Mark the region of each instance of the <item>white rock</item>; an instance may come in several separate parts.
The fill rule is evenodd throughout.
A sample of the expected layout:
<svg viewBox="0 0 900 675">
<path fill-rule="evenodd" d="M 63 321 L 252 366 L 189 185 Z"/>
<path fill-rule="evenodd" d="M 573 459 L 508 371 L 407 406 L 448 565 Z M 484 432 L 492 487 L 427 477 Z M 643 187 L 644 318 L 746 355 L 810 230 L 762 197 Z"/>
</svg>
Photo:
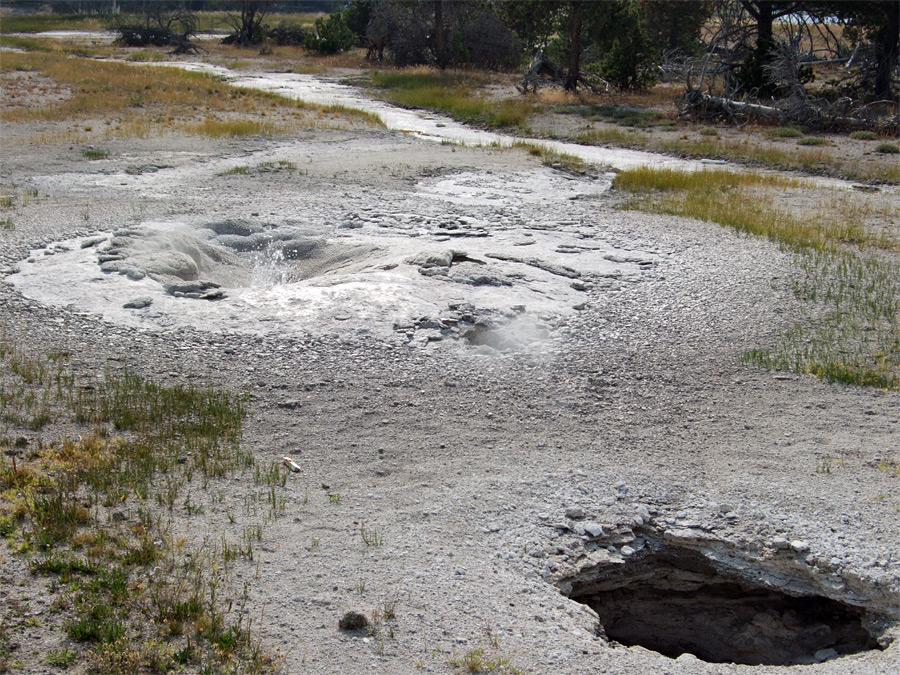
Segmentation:
<svg viewBox="0 0 900 675">
<path fill-rule="evenodd" d="M 582 527 L 585 533 L 594 538 L 599 537 L 603 535 L 603 529 L 601 525 L 597 523 L 593 522 L 585 522 Z"/>
<path fill-rule="evenodd" d="M 794 540 L 790 542 L 790 547 L 795 551 L 799 553 L 809 551 L 810 547 L 809 543 L 801 540 Z"/>
</svg>

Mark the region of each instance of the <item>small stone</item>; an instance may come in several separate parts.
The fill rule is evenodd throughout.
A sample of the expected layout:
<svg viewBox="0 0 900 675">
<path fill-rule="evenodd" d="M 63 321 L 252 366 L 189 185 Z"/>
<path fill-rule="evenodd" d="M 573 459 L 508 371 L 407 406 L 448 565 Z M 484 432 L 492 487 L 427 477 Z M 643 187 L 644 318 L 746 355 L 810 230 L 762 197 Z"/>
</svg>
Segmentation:
<svg viewBox="0 0 900 675">
<path fill-rule="evenodd" d="M 731 511 L 725 514 L 725 518 L 730 521 L 733 521 L 737 519 L 739 515 L 733 511 Z"/>
<path fill-rule="evenodd" d="M 810 547 L 809 543 L 801 540 L 795 540 L 790 543 L 791 549 L 799 553 L 805 552 L 809 551 Z"/>
<path fill-rule="evenodd" d="M 583 509 L 579 507 L 571 507 L 565 510 L 566 517 L 572 519 L 579 519 L 583 518 L 585 514 Z"/>
<path fill-rule="evenodd" d="M 368 619 L 362 613 L 351 611 L 343 615 L 339 622 L 339 629 L 347 631 L 354 631 L 363 629 L 369 625 Z"/>
<path fill-rule="evenodd" d="M 832 648 L 826 648 L 818 651 L 813 655 L 817 662 L 823 662 L 836 657 L 840 654 L 834 649 Z"/>
<path fill-rule="evenodd" d="M 123 304 L 123 308 L 128 309 L 143 309 L 149 307 L 153 302 L 152 298 L 144 296 L 130 300 Z"/>
<path fill-rule="evenodd" d="M 650 521 L 651 515 L 647 506 L 643 505 L 639 505 L 637 508 L 637 515 L 646 523 Z"/>
<path fill-rule="evenodd" d="M 627 557 L 632 555 L 635 553 L 635 549 L 630 546 L 627 545 L 622 547 L 620 551 L 622 555 Z"/>
<path fill-rule="evenodd" d="M 779 536 L 775 536 L 772 541 L 772 545 L 776 548 L 781 549 L 787 548 L 789 545 L 788 541 L 785 537 Z"/>
<path fill-rule="evenodd" d="M 638 516 L 636 516 L 633 520 L 633 525 L 636 527 L 641 527 L 644 525 L 644 521 L 642 517 Z"/>
</svg>

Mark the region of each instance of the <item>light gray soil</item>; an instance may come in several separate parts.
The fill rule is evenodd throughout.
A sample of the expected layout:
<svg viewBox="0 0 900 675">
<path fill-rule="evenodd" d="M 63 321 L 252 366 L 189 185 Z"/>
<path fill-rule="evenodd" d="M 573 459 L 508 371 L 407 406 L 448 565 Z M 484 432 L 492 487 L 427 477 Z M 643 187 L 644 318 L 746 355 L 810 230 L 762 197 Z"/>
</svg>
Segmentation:
<svg viewBox="0 0 900 675">
<path fill-rule="evenodd" d="M 540 330 L 499 347 L 469 344 L 455 324 L 430 324 L 485 287 L 427 277 L 400 257 L 395 268 L 424 286 L 429 315 L 404 321 L 354 313 L 316 312 L 272 326 L 178 320 L 215 301 L 167 296 L 148 278 L 138 282 L 90 267 L 96 277 L 147 285 L 153 303 L 145 309 L 120 310 L 119 295 L 109 295 L 107 321 L 78 294 L 67 308 L 64 291 L 34 301 L 12 276 L 0 288 L 2 328 L 38 352 L 64 347 L 82 372 L 114 364 L 171 383 L 193 378 L 252 394 L 243 442 L 263 461 L 289 456 L 303 469 L 287 480 L 285 515 L 266 527 L 258 564 L 236 562 L 238 583 L 249 582 L 251 618 L 268 648 L 281 651 L 286 673 L 451 672 L 451 661 L 481 647 L 532 673 L 887 673 L 900 671 L 900 644 L 807 667 L 709 665 L 689 655 L 673 660 L 640 647 L 625 648 L 602 638 L 595 613 L 562 594 L 577 574 L 630 563 L 661 542 L 705 555 L 740 581 L 827 596 L 897 620 L 900 585 L 898 477 L 877 467 L 900 463 L 900 393 L 831 385 L 806 377 L 762 372 L 739 362 L 745 349 L 772 344 L 792 323 L 798 308 L 783 284 L 793 272 L 791 257 L 773 245 L 700 222 L 619 210 L 605 177 L 555 174 L 524 152 L 445 147 L 385 131 L 321 131 L 290 139 L 213 140 L 182 137 L 109 141 L 109 159 L 88 162 L 81 147 L 2 144 L 2 183 L 38 189 L 38 197 L 9 211 L 16 229 L 0 231 L 3 266 L 25 270 L 41 244 L 66 256 L 56 243 L 154 222 L 189 227 L 226 220 L 294 226 L 328 241 L 395 240 L 404 251 L 456 248 L 481 259 L 508 239 L 559 237 L 617 251 L 602 275 L 586 266 L 574 280 L 522 263 L 491 259 L 495 274 L 519 270 L 509 288 L 534 299 L 544 280 L 556 309 L 523 310 Z M 571 186 L 535 200 L 524 187 L 519 198 L 427 198 L 439 181 L 456 175 L 489 185 L 531 176 L 538 185 Z M 241 497 L 239 486 L 218 488 L 225 499 L 175 525 L 192 536 L 240 536 L 242 523 L 225 519 Z M 396 600 L 394 627 L 369 636 L 338 631 L 338 620 L 347 610 L 382 611 Z M 37 627 L 18 653 L 32 672 L 44 672 L 39 656 L 57 645 Z M 280 160 L 292 160 L 300 170 L 220 175 L 227 167 Z M 493 327 L 509 325 L 523 299 L 498 300 Z M 27 571 L 4 552 L 4 586 Z M 446 239 L 448 221 L 488 235 Z M 428 217 L 414 237 L 402 227 L 416 214 Z M 361 524 L 376 531 L 382 545 L 364 545 Z M 887 645 L 893 633 L 886 622 L 874 631 Z M 572 268 L 591 251 L 571 249 Z M 362 213 L 361 227 L 338 228 Z M 135 320 L 129 313 L 156 312 L 156 318 Z M 168 300 L 180 302 L 176 312 L 158 309 Z"/>
</svg>

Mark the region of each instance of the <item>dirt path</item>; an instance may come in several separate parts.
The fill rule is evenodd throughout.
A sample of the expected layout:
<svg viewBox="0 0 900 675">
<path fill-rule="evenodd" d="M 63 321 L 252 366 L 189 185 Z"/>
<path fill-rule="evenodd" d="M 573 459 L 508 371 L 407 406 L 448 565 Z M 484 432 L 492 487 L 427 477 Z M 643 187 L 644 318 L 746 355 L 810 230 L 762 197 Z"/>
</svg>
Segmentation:
<svg viewBox="0 0 900 675">
<path fill-rule="evenodd" d="M 79 259 L 97 279 L 94 304 L 54 282 L 28 287 L 14 277 L 0 286 L 3 328 L 37 351 L 64 346 L 80 370 L 118 364 L 171 383 L 194 377 L 251 394 L 245 443 L 260 460 L 292 456 L 303 468 L 284 487 L 284 515 L 268 526 L 257 561 L 237 564 L 237 580 L 249 582 L 251 615 L 266 645 L 284 655 L 285 672 L 449 672 L 483 656 L 533 673 L 782 672 L 775 666 L 709 665 L 689 655 L 672 660 L 643 648 L 615 646 L 599 635 L 597 614 L 559 589 L 588 597 L 618 585 L 621 570 L 647 570 L 659 588 L 687 594 L 681 613 L 691 614 L 698 578 L 681 579 L 686 568 L 720 585 L 694 555 L 735 583 L 828 598 L 897 620 L 899 579 L 896 467 L 900 459 L 900 395 L 760 372 L 739 362 L 743 350 L 769 343 L 790 326 L 797 307 L 781 284 L 792 272 L 790 257 L 775 246 L 698 222 L 619 211 L 606 179 L 556 174 L 523 152 L 443 146 L 384 131 L 317 132 L 293 139 L 219 141 L 177 137 L 107 142 L 108 159 L 87 162 L 81 146 L 16 146 L 16 129 L 6 128 L 2 148 L 3 181 L 39 193 L 12 213 L 15 229 L 0 232 L 3 265 L 28 270 L 27 258 L 66 258 L 56 243 L 156 222 L 196 233 L 211 223 L 233 221 L 349 245 L 375 242 L 390 255 L 377 263 L 409 280 L 401 302 L 346 293 L 343 303 L 291 319 L 290 302 L 305 310 L 338 276 L 304 280 L 307 295 L 273 297 L 279 287 L 263 285 L 257 313 L 243 314 L 239 306 L 190 320 L 195 309 L 229 305 L 154 292 L 145 278 L 139 292 L 116 291 L 91 257 Z M 223 486 L 202 515 L 179 515 L 175 527 L 190 533 L 240 537 L 239 486 Z M 894 647 L 839 658 L 815 645 L 794 660 L 820 661 L 815 673 L 887 673 L 900 668 L 900 651 Z M 35 627 L 19 649 L 32 673 L 55 638 Z M 761 626 L 769 637 L 787 628 L 765 622 L 788 611 L 782 606 L 755 605 L 738 623 Z M 382 617 L 372 634 L 341 632 L 337 620 L 350 609 Z M 448 250 L 464 252 L 437 279 L 409 257 Z M 497 285 L 454 279 L 454 268 L 492 274 Z M 575 269 L 575 278 L 527 262 L 533 257 Z M 147 310 L 122 310 L 122 300 L 151 294 Z M 529 318 L 523 338 L 505 341 L 519 315 Z M 4 552 L 5 583 L 24 569 Z M 282 314 L 272 329 L 264 314 L 280 303 Z M 258 167 L 290 161 L 296 170 L 266 171 Z M 629 599 L 644 617 L 664 611 Z M 480 320 L 484 332 L 468 334 L 460 326 Z M 821 631 L 827 608 L 804 632 Z M 871 631 L 887 642 L 892 634 L 881 626 Z M 678 638 L 672 624 L 659 630 Z"/>
</svg>

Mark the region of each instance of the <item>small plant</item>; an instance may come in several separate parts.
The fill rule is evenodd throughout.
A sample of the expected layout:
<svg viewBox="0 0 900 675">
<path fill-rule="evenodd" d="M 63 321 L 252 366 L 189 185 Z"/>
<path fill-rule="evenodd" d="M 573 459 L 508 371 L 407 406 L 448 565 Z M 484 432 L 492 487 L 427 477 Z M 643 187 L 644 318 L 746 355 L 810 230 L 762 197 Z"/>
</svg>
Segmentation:
<svg viewBox="0 0 900 675">
<path fill-rule="evenodd" d="M 379 546 L 384 542 L 382 537 L 375 528 L 367 528 L 364 522 L 362 523 L 360 529 L 361 536 L 363 543 L 367 546 Z"/>
<path fill-rule="evenodd" d="M 83 152 L 84 157 L 90 160 L 94 160 L 107 159 L 109 156 L 109 151 L 104 149 L 88 149 Z"/>
<path fill-rule="evenodd" d="M 341 497 L 340 493 L 335 492 L 329 494 L 329 503 L 333 505 L 339 505 L 341 502 Z"/>
<path fill-rule="evenodd" d="M 705 127 L 700 129 L 699 133 L 704 136 L 711 136 L 718 137 L 719 133 L 717 129 L 713 127 Z"/>
<path fill-rule="evenodd" d="M 64 649 L 63 651 L 50 650 L 45 658 L 46 664 L 57 667 L 66 668 L 77 660 L 78 656 L 78 652 L 73 650 Z"/>
<path fill-rule="evenodd" d="M 791 127 L 777 127 L 779 128 L 770 129 L 765 132 L 765 135 L 774 138 L 798 138 L 803 136 L 803 132 Z"/>
<path fill-rule="evenodd" d="M 900 147 L 894 144 L 888 143 L 882 143 L 875 148 L 876 152 L 887 154 L 895 154 L 900 153 Z"/>
<path fill-rule="evenodd" d="M 15 229 L 14 223 L 11 218 L 7 217 L 8 218 L 0 219 L 0 229 L 11 231 Z"/>
<path fill-rule="evenodd" d="M 863 130 L 858 130 L 860 131 L 855 131 L 849 134 L 849 138 L 856 140 L 865 140 L 867 141 L 876 140 L 878 137 L 876 133 L 871 131 Z"/>
<path fill-rule="evenodd" d="M 818 137 L 813 137 L 811 136 L 809 137 L 802 138 L 797 141 L 797 145 L 802 146 L 819 146 L 830 145 L 831 143 L 829 139 Z"/>
<path fill-rule="evenodd" d="M 237 166 L 222 172 L 216 175 L 222 176 L 237 175 L 248 175 L 250 172 L 250 167 L 245 165 Z"/>
</svg>

